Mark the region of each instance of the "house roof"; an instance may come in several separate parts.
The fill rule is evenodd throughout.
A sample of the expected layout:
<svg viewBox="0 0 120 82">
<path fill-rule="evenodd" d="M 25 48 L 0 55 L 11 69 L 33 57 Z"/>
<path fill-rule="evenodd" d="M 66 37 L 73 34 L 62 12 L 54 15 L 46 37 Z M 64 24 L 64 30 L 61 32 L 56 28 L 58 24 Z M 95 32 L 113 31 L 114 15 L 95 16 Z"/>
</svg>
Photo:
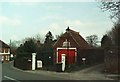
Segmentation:
<svg viewBox="0 0 120 82">
<path fill-rule="evenodd" d="M 10 48 L 7 44 L 0 40 L 0 48 Z"/>
<path fill-rule="evenodd" d="M 53 46 L 54 46 L 54 48 L 58 47 L 62 47 L 61 46 L 65 40 L 66 39 L 70 41 L 70 43 L 71 41 L 73 45 L 80 48 L 92 48 L 90 46 L 79 33 L 80 32 L 77 32 L 73 30 L 69 29 L 69 26 L 66 30 L 66 32 L 57 40 Z"/>
</svg>

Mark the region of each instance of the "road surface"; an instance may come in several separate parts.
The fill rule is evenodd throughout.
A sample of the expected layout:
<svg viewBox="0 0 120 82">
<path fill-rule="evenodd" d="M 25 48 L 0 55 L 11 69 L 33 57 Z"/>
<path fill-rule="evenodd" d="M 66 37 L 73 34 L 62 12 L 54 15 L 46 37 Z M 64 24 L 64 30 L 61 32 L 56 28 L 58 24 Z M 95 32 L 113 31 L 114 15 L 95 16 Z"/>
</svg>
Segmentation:
<svg viewBox="0 0 120 82">
<path fill-rule="evenodd" d="M 12 62 L 10 63 L 3 63 L 2 68 L 2 76 L 3 82 L 7 80 L 13 81 L 15 82 L 19 82 L 29 80 L 29 81 L 33 80 L 35 81 L 39 80 L 37 81 L 42 80 L 89 80 L 89 82 L 93 82 L 93 80 L 102 80 L 106 82 L 106 81 L 110 80 L 110 82 L 112 81 L 114 82 L 113 79 L 107 78 L 105 74 L 100 71 L 102 71 L 104 66 L 102 65 L 104 64 L 101 64 L 88 68 L 78 71 L 74 72 L 75 73 L 71 73 L 61 72 L 63 73 L 55 72 L 48 71 L 38 70 L 32 71 L 28 70 L 30 71 L 25 71 L 17 69 L 12 66 Z"/>
<path fill-rule="evenodd" d="M 60 77 L 58 77 L 50 75 L 36 74 L 31 73 L 24 71 L 16 69 L 12 66 L 12 63 L 3 63 L 2 68 L 2 78 L 3 82 L 5 81 L 3 80 L 10 80 L 14 81 L 19 82 L 22 80 L 64 80 L 64 78 Z"/>
</svg>

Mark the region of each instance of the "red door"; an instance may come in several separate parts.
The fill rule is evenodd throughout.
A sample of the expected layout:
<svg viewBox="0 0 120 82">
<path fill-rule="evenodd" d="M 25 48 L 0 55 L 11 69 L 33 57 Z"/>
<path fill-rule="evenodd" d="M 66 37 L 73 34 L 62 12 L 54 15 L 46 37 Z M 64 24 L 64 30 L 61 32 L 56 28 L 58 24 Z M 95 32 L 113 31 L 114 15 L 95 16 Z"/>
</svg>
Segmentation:
<svg viewBox="0 0 120 82">
<path fill-rule="evenodd" d="M 62 54 L 66 54 L 66 64 L 71 64 L 75 63 L 76 57 L 76 49 L 58 49 L 57 60 L 57 62 L 61 62 L 61 58 Z"/>
</svg>

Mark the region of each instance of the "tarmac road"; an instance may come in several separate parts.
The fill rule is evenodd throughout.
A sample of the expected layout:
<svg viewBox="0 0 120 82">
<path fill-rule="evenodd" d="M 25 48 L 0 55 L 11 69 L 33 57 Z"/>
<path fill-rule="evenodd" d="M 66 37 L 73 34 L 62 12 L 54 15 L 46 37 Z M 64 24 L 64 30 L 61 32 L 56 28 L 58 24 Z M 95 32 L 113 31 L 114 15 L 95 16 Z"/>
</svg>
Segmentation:
<svg viewBox="0 0 120 82">
<path fill-rule="evenodd" d="M 32 70 L 24 71 L 20 70 L 13 67 L 12 66 L 12 62 L 10 63 L 3 63 L 2 74 L 2 78 L 3 82 L 6 80 L 12 80 L 10 81 L 20 82 L 24 80 L 24 81 L 29 80 L 88 80 L 89 82 L 93 82 L 95 80 L 104 80 L 101 82 L 105 81 L 104 82 L 108 81 L 106 82 L 117 82 L 112 79 L 105 77 L 108 76 L 100 71 L 102 71 L 104 66 L 102 65 L 104 64 L 98 64 L 100 65 L 93 66 L 89 68 L 88 68 L 78 71 L 70 73 L 62 72 L 56 72 L 50 71 L 40 70 L 30 71 Z"/>
<path fill-rule="evenodd" d="M 36 74 L 31 73 L 24 71 L 16 69 L 13 67 L 12 66 L 12 62 L 10 63 L 3 63 L 2 68 L 2 79 L 3 81 L 7 80 L 11 80 L 17 82 L 21 82 L 21 80 L 64 80 L 64 78 L 60 77 L 58 77 L 50 75 Z"/>
</svg>

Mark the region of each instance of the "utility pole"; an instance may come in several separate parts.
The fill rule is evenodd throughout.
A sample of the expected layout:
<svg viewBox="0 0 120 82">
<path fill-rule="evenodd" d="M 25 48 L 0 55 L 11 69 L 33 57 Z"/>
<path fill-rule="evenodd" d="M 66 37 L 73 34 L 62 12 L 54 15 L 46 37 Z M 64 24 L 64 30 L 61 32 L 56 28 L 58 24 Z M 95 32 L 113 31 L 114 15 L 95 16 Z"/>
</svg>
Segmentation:
<svg viewBox="0 0 120 82">
<path fill-rule="evenodd" d="M 10 49 L 8 50 L 9 54 L 10 55 L 6 57 L 9 57 L 7 59 L 11 61 L 11 38 L 10 41 L 9 45 Z"/>
<path fill-rule="evenodd" d="M 10 47 L 11 45 L 11 38 L 10 40 Z"/>
<path fill-rule="evenodd" d="M 11 53 L 11 38 L 10 40 L 10 55 Z"/>
</svg>

